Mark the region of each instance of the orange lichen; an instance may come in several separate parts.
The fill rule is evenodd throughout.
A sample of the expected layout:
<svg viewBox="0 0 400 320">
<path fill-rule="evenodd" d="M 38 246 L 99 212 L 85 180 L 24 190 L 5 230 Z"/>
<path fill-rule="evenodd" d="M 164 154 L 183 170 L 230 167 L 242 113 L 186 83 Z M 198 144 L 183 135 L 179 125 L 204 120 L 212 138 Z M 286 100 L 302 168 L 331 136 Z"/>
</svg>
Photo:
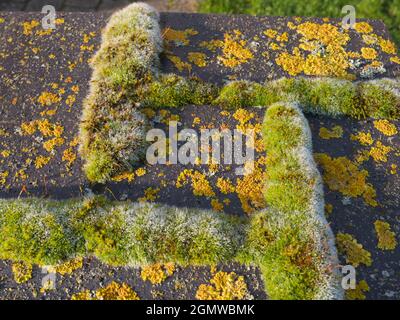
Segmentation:
<svg viewBox="0 0 400 320">
<path fill-rule="evenodd" d="M 35 168 L 38 169 L 42 168 L 43 167 L 50 161 L 50 157 L 45 157 L 41 155 L 39 156 L 35 159 Z"/>
<path fill-rule="evenodd" d="M 374 125 L 376 129 L 383 133 L 384 135 L 389 136 L 397 135 L 398 131 L 395 125 L 391 123 L 387 120 L 385 119 L 381 119 L 383 120 L 378 120 L 374 121 Z"/>
<path fill-rule="evenodd" d="M 239 300 L 243 299 L 248 295 L 248 291 L 247 286 L 244 280 L 243 276 L 239 276 L 233 272 L 229 273 L 221 271 L 214 275 L 214 276 L 210 281 L 211 285 L 201 284 L 196 293 L 196 298 L 200 300 Z"/>
<path fill-rule="evenodd" d="M 144 266 L 141 271 L 141 278 L 145 281 L 149 281 L 153 284 L 160 284 L 166 280 L 168 276 L 171 276 L 175 271 L 175 264 L 173 263 L 168 263 L 164 265 L 160 263 L 155 263 L 155 264 Z"/>
<path fill-rule="evenodd" d="M 112 180 L 112 181 L 116 182 L 120 182 L 124 180 L 128 180 L 126 181 L 131 182 L 134 180 L 135 176 L 136 175 L 132 172 L 125 172 L 121 174 L 113 177 Z"/>
<path fill-rule="evenodd" d="M 355 289 L 352 289 L 346 290 L 346 299 L 349 300 L 364 300 L 366 299 L 365 292 L 368 292 L 370 289 L 366 281 L 364 280 L 362 280 L 357 284 Z"/>
<path fill-rule="evenodd" d="M 140 177 L 146 174 L 146 172 L 147 172 L 145 168 L 138 168 L 135 172 L 136 176 L 139 177 Z"/>
<path fill-rule="evenodd" d="M 377 206 L 376 196 L 376 192 L 371 184 L 367 183 L 368 171 L 359 169 L 357 164 L 345 157 L 332 158 L 326 154 L 320 153 L 315 155 L 315 159 L 323 168 L 323 177 L 324 181 L 332 191 L 337 191 L 346 196 L 355 197 L 362 196 L 367 204 L 373 206 Z"/>
<path fill-rule="evenodd" d="M 58 95 L 53 93 L 47 92 L 42 92 L 40 96 L 38 97 L 37 101 L 43 106 L 50 106 L 61 101 L 61 97 Z"/>
<path fill-rule="evenodd" d="M 381 48 L 383 52 L 390 54 L 396 54 L 397 51 L 396 46 L 394 43 L 389 40 L 384 39 L 380 37 L 378 39 L 378 43 Z"/>
<path fill-rule="evenodd" d="M 235 192 L 235 188 L 234 186 L 229 179 L 229 178 L 224 179 L 226 178 L 219 177 L 217 180 L 217 181 L 216 185 L 223 194 L 227 194 Z"/>
<path fill-rule="evenodd" d="M 139 202 L 150 202 L 154 201 L 159 197 L 158 194 L 160 190 L 159 188 L 154 188 L 150 187 L 146 189 L 144 193 L 144 196 L 138 199 Z"/>
<path fill-rule="evenodd" d="M 359 23 L 355 23 L 354 28 L 358 33 L 362 33 L 367 34 L 372 32 L 373 30 L 373 28 L 369 23 L 365 22 L 357 22 Z"/>
<path fill-rule="evenodd" d="M 355 140 L 359 142 L 361 144 L 365 146 L 370 145 L 372 145 L 374 141 L 370 133 L 360 132 L 355 135 L 351 135 L 351 140 Z"/>
<path fill-rule="evenodd" d="M 194 64 L 199 67 L 203 67 L 207 66 L 206 54 L 199 52 L 189 52 L 188 55 L 188 61 Z"/>
<path fill-rule="evenodd" d="M 34 20 L 27 22 L 23 22 L 23 34 L 28 36 L 32 34 L 33 29 L 40 25 L 39 21 L 35 20 Z"/>
<path fill-rule="evenodd" d="M 247 47 L 247 41 L 242 38 L 242 33 L 238 30 L 234 30 L 233 33 L 225 33 L 224 37 L 224 41 L 222 43 L 222 55 L 218 56 L 217 59 L 222 62 L 225 67 L 234 68 L 242 64 L 247 62 L 254 57 L 252 52 Z"/>
<path fill-rule="evenodd" d="M 95 294 L 96 298 L 100 300 L 139 300 L 137 293 L 133 291 L 131 287 L 124 283 L 122 285 L 118 283 L 114 282 L 111 282 L 107 287 L 97 290 Z"/>
<path fill-rule="evenodd" d="M 188 38 L 189 36 L 193 36 L 198 34 L 198 31 L 197 31 L 193 29 L 177 30 L 170 28 L 166 28 L 164 31 L 163 36 L 165 40 L 169 42 L 173 42 L 177 45 L 187 45 L 191 42 Z"/>
<path fill-rule="evenodd" d="M 59 265 L 52 267 L 48 267 L 48 272 L 52 272 L 61 274 L 62 275 L 70 274 L 79 269 L 83 267 L 83 259 L 82 257 L 78 257 L 76 258 Z"/>
<path fill-rule="evenodd" d="M 369 153 L 372 158 L 377 162 L 387 162 L 388 159 L 387 156 L 388 153 L 394 149 L 392 147 L 383 145 L 380 141 L 378 141 L 375 146 L 371 147 L 371 149 Z"/>
<path fill-rule="evenodd" d="M 176 182 L 176 188 L 180 188 L 188 183 L 188 179 L 191 179 L 191 185 L 194 195 L 197 196 L 213 197 L 215 194 L 210 184 L 205 175 L 200 172 L 196 170 L 190 169 L 184 169 L 179 175 Z"/>
<path fill-rule="evenodd" d="M 55 149 L 53 148 L 63 145 L 65 140 L 63 138 L 55 137 L 43 143 L 43 147 L 46 151 L 51 152 Z"/>
<path fill-rule="evenodd" d="M 262 156 L 259 160 L 254 163 L 254 168 L 251 173 L 246 175 L 242 178 L 238 178 L 236 182 L 236 192 L 241 202 L 242 208 L 245 213 L 249 214 L 253 213 L 257 209 L 264 208 L 266 204 L 265 199 L 263 193 L 264 185 L 267 178 L 267 173 L 263 166 L 264 159 Z"/>
<path fill-rule="evenodd" d="M 373 60 L 377 58 L 377 54 L 378 55 L 376 50 L 372 48 L 367 48 L 363 47 L 365 48 L 361 48 L 361 54 L 363 58 L 369 60 Z"/>
<path fill-rule="evenodd" d="M 211 201 L 211 205 L 214 211 L 220 212 L 223 211 L 224 207 L 224 205 L 217 199 L 212 199 Z"/>
<path fill-rule="evenodd" d="M 333 76 L 345 78 L 349 77 L 347 70 L 349 67 L 349 58 L 345 49 L 346 45 L 350 39 L 348 34 L 340 31 L 338 27 L 327 23 L 321 24 L 306 22 L 296 27 L 297 33 L 303 36 L 300 40 L 303 44 L 311 42 L 311 46 L 314 48 L 320 47 L 325 48 L 322 53 L 317 50 L 317 52 L 308 53 L 305 58 L 298 47 L 294 48 L 291 55 L 289 52 L 282 52 L 276 59 L 276 63 L 282 67 L 285 71 L 294 76 L 303 72 L 307 75 Z M 304 45 L 299 48 L 310 50 L 312 48 Z"/>
<path fill-rule="evenodd" d="M 15 282 L 19 284 L 27 282 L 32 276 L 32 265 L 28 263 L 22 262 L 14 262 L 12 265 L 12 270 Z"/>
<path fill-rule="evenodd" d="M 397 244 L 396 236 L 394 232 L 392 231 L 389 223 L 380 220 L 376 220 L 374 224 L 376 233 L 378 238 L 378 248 L 384 250 L 393 250 L 396 248 Z"/>
<path fill-rule="evenodd" d="M 62 161 L 67 162 L 69 166 L 77 159 L 77 155 L 76 154 L 73 150 L 72 148 L 67 148 L 69 149 L 64 150 L 62 158 Z"/>
</svg>

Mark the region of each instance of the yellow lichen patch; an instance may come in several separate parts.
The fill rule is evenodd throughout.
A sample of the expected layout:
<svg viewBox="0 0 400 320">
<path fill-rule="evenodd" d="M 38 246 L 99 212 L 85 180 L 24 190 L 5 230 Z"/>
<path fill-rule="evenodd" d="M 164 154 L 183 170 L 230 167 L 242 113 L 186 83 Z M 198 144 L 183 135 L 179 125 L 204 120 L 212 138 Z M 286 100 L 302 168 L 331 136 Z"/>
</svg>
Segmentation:
<svg viewBox="0 0 400 320">
<path fill-rule="evenodd" d="M 191 185 L 194 195 L 197 196 L 214 197 L 215 194 L 209 182 L 204 174 L 196 170 L 190 169 L 184 169 L 179 175 L 176 182 L 176 188 L 180 188 L 187 184 L 189 179 L 191 179 Z"/>
<path fill-rule="evenodd" d="M 198 289 L 196 293 L 196 299 L 203 300 L 240 300 L 244 299 L 248 295 L 248 291 L 247 286 L 244 280 L 243 276 L 239 276 L 233 272 L 229 273 L 220 271 L 221 272 L 216 273 L 210 281 L 210 285 L 205 284 L 201 284 Z"/>
<path fill-rule="evenodd" d="M 380 37 L 378 39 L 378 43 L 381 48 L 383 52 L 390 54 L 396 54 L 397 50 L 395 44 L 389 40 L 384 39 Z"/>
<path fill-rule="evenodd" d="M 380 141 L 378 141 L 375 146 L 371 147 L 371 149 L 369 153 L 372 158 L 377 162 L 387 162 L 388 158 L 387 157 L 388 153 L 394 149 L 392 147 L 383 145 Z"/>
<path fill-rule="evenodd" d="M 233 118 L 237 120 L 240 124 L 244 124 L 254 118 L 254 113 L 250 112 L 247 110 L 243 108 L 238 108 L 233 115 Z"/>
<path fill-rule="evenodd" d="M 254 168 L 250 174 L 246 174 L 243 178 L 238 178 L 236 182 L 236 192 L 241 203 L 242 208 L 245 213 L 250 214 L 259 209 L 264 208 L 266 204 L 263 194 L 264 185 L 267 178 L 267 173 L 263 166 L 264 159 L 262 156 L 259 160 L 254 163 Z"/>
<path fill-rule="evenodd" d="M 138 201 L 141 202 L 152 202 L 156 200 L 159 197 L 158 194 L 160 190 L 159 188 L 154 188 L 150 187 L 146 189 L 144 193 L 144 196 L 139 198 Z"/>
<path fill-rule="evenodd" d="M 400 58 L 397 56 L 393 56 L 395 57 L 391 57 L 390 60 L 392 62 L 397 63 L 395 64 L 400 64 Z"/>
<path fill-rule="evenodd" d="M 361 264 L 364 264 L 369 267 L 372 263 L 371 255 L 368 251 L 364 249 L 362 245 L 357 242 L 350 234 L 339 233 L 336 238 L 336 242 L 338 247 L 339 252 L 345 255 L 347 264 L 348 262 L 355 267 L 357 267 Z"/>
<path fill-rule="evenodd" d="M 0 185 L 5 185 L 8 177 L 9 176 L 9 172 L 7 171 L 0 171 Z"/>
<path fill-rule="evenodd" d="M 175 264 L 173 263 L 168 263 L 164 265 L 160 263 L 155 263 L 157 264 L 147 265 L 149 266 L 144 266 L 141 271 L 141 278 L 145 281 L 149 281 L 153 284 L 160 284 L 166 280 L 168 276 L 171 276 L 175 271 Z"/>
<path fill-rule="evenodd" d="M 33 30 L 33 29 L 40 25 L 39 21 L 35 20 L 31 20 L 33 21 L 25 22 L 24 22 L 22 26 L 23 26 L 23 34 L 26 35 L 31 35 Z"/>
<path fill-rule="evenodd" d="M 268 30 L 263 31 L 264 35 L 265 35 L 269 38 L 271 39 L 275 39 L 276 35 L 277 37 L 278 32 L 276 30 L 270 29 L 266 29 Z"/>
<path fill-rule="evenodd" d="M 50 161 L 50 157 L 45 157 L 41 155 L 39 156 L 35 159 L 35 167 L 36 169 L 40 169 L 46 165 Z"/>
<path fill-rule="evenodd" d="M 43 143 L 43 147 L 46 151 L 51 152 L 55 149 L 53 148 L 63 145 L 65 140 L 64 139 L 59 137 L 55 137 Z"/>
<path fill-rule="evenodd" d="M 376 196 L 376 192 L 371 184 L 367 183 L 368 171 L 359 169 L 357 164 L 345 157 L 332 158 L 326 154 L 321 153 L 319 154 L 315 154 L 315 159 L 323 168 L 323 180 L 328 186 L 330 190 L 340 192 L 346 196 L 355 197 L 362 196 L 367 204 L 373 206 L 377 206 Z"/>
<path fill-rule="evenodd" d="M 355 135 L 351 135 L 351 140 L 353 140 L 357 141 L 364 146 L 372 145 L 374 141 L 370 133 L 360 132 Z"/>
<path fill-rule="evenodd" d="M 69 166 L 73 164 L 77 158 L 77 156 L 75 152 L 74 152 L 72 148 L 67 148 L 69 149 L 64 150 L 62 157 L 62 161 L 67 162 L 68 167 Z"/>
<path fill-rule="evenodd" d="M 373 27 L 368 23 L 366 22 L 359 22 L 354 24 L 354 29 L 359 33 L 367 34 L 372 32 L 373 31 Z"/>
<path fill-rule="evenodd" d="M 366 299 L 365 292 L 368 292 L 370 289 L 366 281 L 364 280 L 362 280 L 357 284 L 355 289 L 352 289 L 346 290 L 346 299 L 349 300 L 364 300 Z"/>
<path fill-rule="evenodd" d="M 361 54 L 363 58 L 369 60 L 373 60 L 377 58 L 377 54 L 378 55 L 376 50 L 372 48 L 367 48 L 363 47 L 365 48 L 361 48 Z"/>
<path fill-rule="evenodd" d="M 85 290 L 83 291 L 72 295 L 71 300 L 95 300 L 90 290 Z"/>
<path fill-rule="evenodd" d="M 397 166 L 396 164 L 392 164 L 390 168 L 390 173 L 394 175 L 397 174 Z"/>
<path fill-rule="evenodd" d="M 32 276 L 32 265 L 28 263 L 22 262 L 14 262 L 12 265 L 12 270 L 14 278 L 15 281 L 19 284 L 27 282 Z"/>
<path fill-rule="evenodd" d="M 211 205 L 213 210 L 218 212 L 222 212 L 224 208 L 223 202 L 222 204 L 218 199 L 212 199 L 211 201 Z"/>
<path fill-rule="evenodd" d="M 398 131 L 395 125 L 391 123 L 387 120 L 385 119 L 381 119 L 383 120 L 378 120 L 374 121 L 374 125 L 376 129 L 383 133 L 384 135 L 389 136 L 397 135 Z"/>
<path fill-rule="evenodd" d="M 282 52 L 276 59 L 276 63 L 291 75 L 295 76 L 303 72 L 307 75 L 332 76 L 345 78 L 349 77 L 347 70 L 350 67 L 349 58 L 344 46 L 351 40 L 348 34 L 340 31 L 338 27 L 327 23 L 321 24 L 306 22 L 296 27 L 296 32 L 302 36 L 300 42 L 304 44 L 299 47 L 308 52 L 305 58 L 298 47 L 294 48 L 291 55 L 289 52 Z M 324 48 L 324 50 L 315 50 L 311 53 L 308 51 L 312 48 Z M 307 44 L 310 43 L 311 47 Z"/>
<path fill-rule="evenodd" d="M 167 57 L 175 66 L 180 72 L 184 71 L 185 69 L 189 71 L 192 69 L 191 64 L 188 63 L 183 61 L 180 57 L 173 55 L 167 55 Z"/>
<path fill-rule="evenodd" d="M 138 168 L 135 172 L 136 176 L 139 177 L 140 177 L 146 174 L 146 172 L 147 172 L 145 168 Z"/>
<path fill-rule="evenodd" d="M 199 32 L 193 29 L 177 30 L 170 28 L 166 28 L 164 31 L 163 36 L 165 40 L 169 42 L 173 42 L 177 45 L 188 45 L 190 42 L 189 37 L 192 36 L 199 34 L 197 33 Z"/>
<path fill-rule="evenodd" d="M 343 134 L 343 129 L 342 127 L 337 125 L 338 126 L 334 126 L 332 129 L 324 128 L 326 127 L 321 127 L 319 131 L 319 136 L 323 139 L 341 138 Z"/>
<path fill-rule="evenodd" d="M 138 294 L 134 291 L 133 291 L 131 287 L 124 283 L 122 285 L 113 281 L 109 285 L 104 288 L 97 290 L 95 294 L 96 298 L 100 300 L 139 300 Z"/>
<path fill-rule="evenodd" d="M 199 67 L 205 67 L 207 66 L 207 62 L 206 58 L 207 58 L 205 54 L 200 52 L 189 52 L 188 55 L 188 61 L 194 64 Z"/>
<path fill-rule="evenodd" d="M 125 172 L 121 174 L 113 177 L 112 180 L 112 181 L 116 182 L 120 182 L 124 180 L 128 180 L 126 181 L 131 182 L 134 180 L 135 176 L 136 175 L 132 172 Z"/>
<path fill-rule="evenodd" d="M 217 181 L 216 185 L 221 192 L 221 193 L 226 194 L 234 193 L 235 192 L 235 188 L 229 178 L 225 178 L 219 177 L 217 180 Z"/>
<path fill-rule="evenodd" d="M 78 257 L 74 259 L 53 267 L 48 267 L 48 272 L 60 273 L 58 274 L 63 275 L 64 275 L 73 273 L 74 271 L 79 269 L 83 267 L 83 259 L 82 257 Z"/>
<path fill-rule="evenodd" d="M 234 68 L 238 66 L 247 62 L 254 57 L 253 54 L 247 46 L 247 41 L 242 38 L 242 33 L 238 30 L 234 30 L 233 33 L 225 33 L 224 37 L 224 41 L 222 43 L 222 54 L 217 57 L 218 60 L 222 62 L 223 65 L 230 68 Z"/>
<path fill-rule="evenodd" d="M 8 158 L 10 156 L 11 152 L 8 150 L 2 150 L 4 151 L 0 151 L 2 152 L 0 153 L 3 158 Z"/>
<path fill-rule="evenodd" d="M 37 101 L 43 106 L 50 106 L 57 103 L 61 101 L 61 97 L 58 95 L 53 93 L 47 92 L 42 92 L 40 96 L 38 97 Z"/>
<path fill-rule="evenodd" d="M 24 135 L 31 135 L 35 133 L 37 129 L 36 122 L 37 121 L 32 121 L 30 122 L 26 122 L 21 124 L 21 128 L 23 136 Z"/>
<path fill-rule="evenodd" d="M 374 224 L 378 240 L 378 248 L 384 250 L 393 250 L 396 248 L 397 244 L 396 236 L 394 232 L 392 231 L 389 223 L 380 220 L 376 220 Z"/>
</svg>

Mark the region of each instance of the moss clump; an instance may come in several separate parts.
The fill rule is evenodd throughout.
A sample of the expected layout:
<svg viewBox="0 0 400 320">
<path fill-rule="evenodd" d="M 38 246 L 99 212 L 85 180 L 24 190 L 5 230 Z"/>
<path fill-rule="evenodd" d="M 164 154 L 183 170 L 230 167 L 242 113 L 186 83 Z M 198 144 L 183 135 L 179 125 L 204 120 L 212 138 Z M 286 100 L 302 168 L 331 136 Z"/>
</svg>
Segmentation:
<svg viewBox="0 0 400 320">
<path fill-rule="evenodd" d="M 147 119 L 137 109 L 139 102 L 139 93 L 142 87 L 153 80 L 158 75 L 159 55 L 162 50 L 162 41 L 158 22 L 159 18 L 158 13 L 148 5 L 141 3 L 135 3 L 113 14 L 103 33 L 102 43 L 100 48 L 93 59 L 92 65 L 94 70 L 91 83 L 90 93 L 84 103 L 83 115 L 81 120 L 80 133 L 81 153 L 85 161 L 84 170 L 91 182 L 105 182 L 113 175 L 128 170 L 145 156 L 145 136 L 148 124 Z"/>
<path fill-rule="evenodd" d="M 231 109 L 236 109 L 244 107 L 259 106 L 265 106 L 269 105 L 274 102 L 279 101 L 276 96 L 274 92 L 267 87 L 253 82 L 243 81 L 233 81 L 224 86 L 221 90 L 219 95 L 213 102 L 214 105 L 219 105 L 224 108 Z"/>
<path fill-rule="evenodd" d="M 166 75 L 162 75 L 156 80 L 143 89 L 141 105 L 145 107 L 157 108 L 168 107 L 181 107 L 187 105 L 201 105 L 210 104 L 215 98 L 219 90 L 215 86 L 203 82 L 196 78 L 191 78 L 187 79 L 173 74 L 168 74 Z"/>
<path fill-rule="evenodd" d="M 356 239 L 355 239 L 349 234 L 339 233 L 336 238 L 336 242 L 338 247 L 339 252 L 346 256 L 346 262 L 352 264 L 355 268 L 361 264 L 364 264 L 369 267 L 372 263 L 371 255 L 368 251 L 364 249 L 362 245 L 358 243 Z"/>
<path fill-rule="evenodd" d="M 173 262 L 183 265 L 193 264 L 197 265 L 212 264 L 231 260 L 242 245 L 244 236 L 244 220 L 209 211 L 173 207 L 143 203 L 125 203 L 111 202 L 102 197 L 95 197 L 90 199 L 77 201 L 19 200 L 0 200 L 0 258 L 42 265 L 59 265 L 78 256 L 91 255 L 110 265 L 145 265 L 153 263 L 168 263 Z"/>
<path fill-rule="evenodd" d="M 359 88 L 361 103 L 365 106 L 366 114 L 371 117 L 374 118 L 399 119 L 400 115 L 400 86 L 398 81 L 389 79 L 382 79 L 378 80 L 375 80 L 359 83 Z"/>
<path fill-rule="evenodd" d="M 341 297 L 341 291 L 338 285 L 338 280 L 333 272 L 328 272 L 337 262 L 336 253 L 332 245 L 333 239 L 324 217 L 324 206 L 321 179 L 312 157 L 310 131 L 307 122 L 296 104 L 278 103 L 269 107 L 266 113 L 263 128 L 267 156 L 267 176 L 264 194 L 269 208 L 252 216 L 248 229 L 246 243 L 243 250 L 238 254 L 237 259 L 242 262 L 255 261 L 259 266 L 263 274 L 267 292 L 271 299 L 328 299 Z"/>
<path fill-rule="evenodd" d="M 336 117 L 340 115 L 347 115 L 356 118 L 361 118 L 365 117 L 365 113 L 361 107 L 358 97 L 356 85 L 350 81 L 326 78 L 315 78 L 313 79 L 299 78 L 292 82 L 291 86 L 287 88 L 289 96 L 294 100 L 299 102 L 302 106 L 304 111 L 316 114 L 328 115 L 329 116 Z"/>
<path fill-rule="evenodd" d="M 36 200 L 15 200 L 11 201 L 5 200 L 0 200 L 0 258 L 42 265 L 54 265 L 66 260 L 71 259 L 76 253 L 81 251 L 83 243 L 82 238 L 70 223 L 70 213 L 77 209 L 77 205 L 74 201 L 63 202 Z"/>
<path fill-rule="evenodd" d="M 380 220 L 376 220 L 374 224 L 376 233 L 378 238 L 378 248 L 384 250 L 393 250 L 397 247 L 397 242 L 395 232 L 391 231 L 390 224 L 386 222 Z"/>
</svg>

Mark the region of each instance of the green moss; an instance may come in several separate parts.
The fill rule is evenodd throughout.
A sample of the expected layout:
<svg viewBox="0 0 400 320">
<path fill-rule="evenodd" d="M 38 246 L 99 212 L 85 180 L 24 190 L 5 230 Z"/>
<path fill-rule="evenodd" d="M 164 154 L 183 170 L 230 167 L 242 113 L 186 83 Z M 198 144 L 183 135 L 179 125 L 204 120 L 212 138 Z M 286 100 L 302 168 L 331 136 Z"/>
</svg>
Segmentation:
<svg viewBox="0 0 400 320">
<path fill-rule="evenodd" d="M 366 82 L 359 84 L 360 98 L 362 103 L 365 107 L 367 115 L 373 118 L 399 119 L 400 115 L 400 98 L 398 94 L 396 95 L 394 91 L 387 85 L 381 80 L 380 82 L 376 81 Z"/>
<path fill-rule="evenodd" d="M 52 201 L 35 199 L 17 200 L 1 200 L 0 205 L 0 258 L 42 265 L 56 265 L 69 260 L 76 256 L 93 255 L 105 263 L 116 266 L 141 265 L 158 262 L 174 262 L 184 265 L 192 264 L 196 265 L 213 264 L 232 260 L 244 241 L 244 230 L 245 220 L 205 210 L 180 208 L 143 203 L 122 203 L 109 201 L 103 197 L 96 197 L 85 200 L 65 201 Z"/>
<path fill-rule="evenodd" d="M 106 152 L 98 150 L 94 150 L 88 157 L 86 162 L 84 166 L 84 170 L 89 181 L 93 182 L 97 182 L 104 183 L 111 178 L 113 173 L 116 172 L 115 167 L 115 163 L 110 155 Z"/>
<path fill-rule="evenodd" d="M 48 202 L 40 200 L 16 200 L 12 201 L 0 200 L 0 257 L 3 259 L 10 259 L 16 261 L 21 261 L 43 265 L 56 264 L 72 257 L 83 248 L 81 238 L 77 233 L 75 229 L 70 227 L 68 220 L 70 211 L 76 209 L 76 203 L 71 201 L 65 202 Z"/>
<path fill-rule="evenodd" d="M 244 81 L 233 81 L 224 86 L 221 90 L 220 94 L 213 102 L 214 105 L 218 105 L 224 108 L 229 109 L 237 109 L 242 107 L 263 106 L 267 106 L 279 100 L 275 93 L 268 87 L 263 85 L 252 82 Z"/>
<path fill-rule="evenodd" d="M 371 255 L 368 251 L 364 249 L 362 245 L 358 243 L 356 239 L 355 239 L 349 234 L 339 233 L 336 238 L 336 242 L 340 253 L 344 254 L 346 258 L 346 262 L 352 264 L 355 268 L 361 264 L 364 264 L 369 267 L 372 263 Z"/>
<path fill-rule="evenodd" d="M 144 89 L 142 94 L 143 98 L 141 104 L 142 106 L 154 108 L 171 107 L 180 107 L 191 104 L 196 105 L 201 105 L 210 104 L 216 96 L 218 91 L 215 86 L 205 83 L 195 78 L 191 78 L 187 79 L 173 74 L 166 74 L 168 75 L 163 75 L 157 80 L 151 83 Z"/>
<path fill-rule="evenodd" d="M 271 299 L 321 299 L 332 298 L 340 296 L 340 292 L 337 288 L 337 280 L 332 273 L 327 271 L 337 258 L 331 248 L 321 247 L 317 243 L 326 243 L 328 239 L 325 231 L 326 226 L 322 224 L 323 209 L 323 200 L 320 182 L 321 178 L 312 159 L 310 133 L 307 122 L 296 104 L 276 103 L 268 108 L 264 119 L 263 128 L 267 156 L 267 175 L 264 193 L 268 205 L 268 209 L 252 216 L 249 224 L 245 246 L 240 252 L 237 259 L 242 262 L 255 261 L 259 266 L 263 274 L 267 293 Z"/>
</svg>

